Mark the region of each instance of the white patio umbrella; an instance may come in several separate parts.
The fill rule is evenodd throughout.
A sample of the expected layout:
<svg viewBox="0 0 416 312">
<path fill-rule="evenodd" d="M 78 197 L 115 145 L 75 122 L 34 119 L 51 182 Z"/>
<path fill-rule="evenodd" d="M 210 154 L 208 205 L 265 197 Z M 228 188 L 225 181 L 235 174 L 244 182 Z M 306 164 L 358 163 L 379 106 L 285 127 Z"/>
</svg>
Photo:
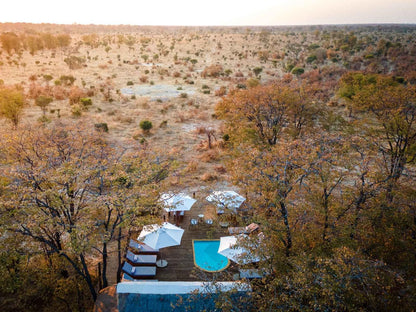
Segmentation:
<svg viewBox="0 0 416 312">
<path fill-rule="evenodd" d="M 210 202 L 215 203 L 219 209 L 218 208 L 216 212 L 223 213 L 225 208 L 231 209 L 235 212 L 243 203 L 246 199 L 245 198 L 234 191 L 215 191 L 208 196 L 205 198 Z"/>
<path fill-rule="evenodd" d="M 165 193 L 161 195 L 160 199 L 162 200 L 164 207 L 165 211 L 169 212 L 170 211 L 189 211 L 193 205 L 196 201 L 196 200 L 189 196 L 183 193 L 175 194 Z"/>
<path fill-rule="evenodd" d="M 218 251 L 218 253 L 239 264 L 245 264 L 253 262 L 261 261 L 259 257 L 254 255 L 242 245 L 251 243 L 248 240 L 248 236 L 244 234 L 240 234 L 242 235 L 221 237 L 220 240 L 220 245 Z"/>
<path fill-rule="evenodd" d="M 144 226 L 138 238 L 140 240 L 149 246 L 154 249 L 159 249 L 172 246 L 180 245 L 182 236 L 185 230 L 167 222 L 165 222 L 161 225 L 156 224 Z M 161 259 L 157 261 L 158 266 L 163 267 L 167 265 L 167 261 Z"/>
</svg>

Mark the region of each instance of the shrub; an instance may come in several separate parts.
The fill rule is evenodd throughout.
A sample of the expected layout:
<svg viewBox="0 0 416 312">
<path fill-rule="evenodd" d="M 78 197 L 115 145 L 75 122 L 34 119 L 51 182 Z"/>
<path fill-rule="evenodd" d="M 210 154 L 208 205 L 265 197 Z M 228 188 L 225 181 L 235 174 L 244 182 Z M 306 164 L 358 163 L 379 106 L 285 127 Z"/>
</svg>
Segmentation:
<svg viewBox="0 0 416 312">
<path fill-rule="evenodd" d="M 73 105 L 71 109 L 71 112 L 74 117 L 80 117 L 82 114 L 82 110 L 80 106 L 78 105 Z"/>
<path fill-rule="evenodd" d="M 262 72 L 263 68 L 261 67 L 255 67 L 253 70 L 254 74 L 257 76 Z"/>
<path fill-rule="evenodd" d="M 148 80 L 148 76 L 142 75 L 139 79 L 142 83 L 146 83 Z"/>
<path fill-rule="evenodd" d="M 71 69 L 77 69 L 82 68 L 85 62 L 85 58 L 80 57 L 76 56 L 70 56 L 66 58 L 65 57 L 64 61 L 68 66 Z"/>
<path fill-rule="evenodd" d="M 84 108 L 85 108 L 92 105 L 92 101 L 91 98 L 80 98 L 80 102 Z"/>
<path fill-rule="evenodd" d="M 134 85 L 133 81 L 128 81 L 127 84 L 127 86 L 130 86 Z"/>
<path fill-rule="evenodd" d="M 304 69 L 299 67 L 294 67 L 291 72 L 292 74 L 296 75 L 300 75 L 304 73 Z"/>
<path fill-rule="evenodd" d="M 94 126 L 97 131 L 103 132 L 107 132 L 109 131 L 107 123 L 96 123 Z"/>
<path fill-rule="evenodd" d="M 150 130 L 153 126 L 151 121 L 147 120 L 142 120 L 139 125 L 140 127 L 143 131 L 143 132 L 147 132 L 146 133 L 150 131 Z"/>
<path fill-rule="evenodd" d="M 200 178 L 201 180 L 205 182 L 214 181 L 218 179 L 218 176 L 215 174 L 209 173 L 207 172 L 203 174 Z"/>
<path fill-rule="evenodd" d="M 80 103 L 80 99 L 84 97 L 85 96 L 85 92 L 81 89 L 76 86 L 74 87 L 72 87 L 70 91 L 68 96 L 69 100 L 69 104 L 72 105 L 78 103 Z"/>
<path fill-rule="evenodd" d="M 226 88 L 225 86 L 221 86 L 218 90 L 215 91 L 215 95 L 218 96 L 224 96 L 226 93 Z"/>
<path fill-rule="evenodd" d="M 259 80 L 253 78 L 249 78 L 246 82 L 246 85 L 250 88 L 252 88 L 258 86 L 260 84 Z"/>
<path fill-rule="evenodd" d="M 188 98 L 188 94 L 184 92 L 180 94 L 180 98 Z"/>
<path fill-rule="evenodd" d="M 223 67 L 220 65 L 213 65 L 206 67 L 201 74 L 201 75 L 203 78 L 210 77 L 215 77 L 213 78 L 220 76 L 223 72 Z"/>
<path fill-rule="evenodd" d="M 306 61 L 307 63 L 311 63 L 317 59 L 317 56 L 315 55 L 311 55 L 307 57 Z"/>
<path fill-rule="evenodd" d="M 63 84 L 67 86 L 69 86 L 73 85 L 74 81 L 76 80 L 76 78 L 70 75 L 62 75 L 61 77 L 60 75 L 59 81 Z M 56 82 L 55 83 L 56 85 Z"/>
</svg>

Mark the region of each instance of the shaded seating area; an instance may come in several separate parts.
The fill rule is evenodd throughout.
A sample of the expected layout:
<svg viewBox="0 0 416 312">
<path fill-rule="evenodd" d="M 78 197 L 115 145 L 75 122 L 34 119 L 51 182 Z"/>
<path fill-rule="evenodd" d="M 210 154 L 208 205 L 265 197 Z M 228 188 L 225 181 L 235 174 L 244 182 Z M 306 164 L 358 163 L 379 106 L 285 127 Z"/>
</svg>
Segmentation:
<svg viewBox="0 0 416 312">
<path fill-rule="evenodd" d="M 156 266 L 135 266 L 126 261 L 126 262 L 123 263 L 122 270 L 123 272 L 134 279 L 147 279 L 152 278 L 156 276 Z"/>
<path fill-rule="evenodd" d="M 159 255 L 159 250 L 157 249 L 152 248 L 144 243 L 136 240 L 134 239 L 130 239 L 129 244 L 129 248 L 132 253 L 137 254 Z"/>
<path fill-rule="evenodd" d="M 127 249 L 126 258 L 127 262 L 135 266 L 147 266 L 156 265 L 157 255 L 145 254 L 135 254 L 131 251 Z"/>
</svg>

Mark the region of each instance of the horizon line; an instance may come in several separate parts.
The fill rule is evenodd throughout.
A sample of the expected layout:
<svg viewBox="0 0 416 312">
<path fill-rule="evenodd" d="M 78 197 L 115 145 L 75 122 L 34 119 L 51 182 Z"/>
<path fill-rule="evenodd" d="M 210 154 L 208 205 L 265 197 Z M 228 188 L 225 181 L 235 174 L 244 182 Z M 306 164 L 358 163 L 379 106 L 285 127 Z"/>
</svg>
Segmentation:
<svg viewBox="0 0 416 312">
<path fill-rule="evenodd" d="M 91 23 L 87 24 L 74 22 L 70 24 L 66 23 L 40 22 L 0 22 L 0 24 L 22 24 L 45 25 L 72 26 L 120 26 L 143 27 L 294 27 L 327 26 L 378 26 L 382 25 L 395 26 L 399 26 L 403 25 L 410 26 L 416 26 L 416 22 L 396 22 L 374 23 L 338 23 L 306 24 L 281 24 L 259 25 L 250 24 L 244 25 L 167 25 L 145 24 L 101 24 Z"/>
</svg>

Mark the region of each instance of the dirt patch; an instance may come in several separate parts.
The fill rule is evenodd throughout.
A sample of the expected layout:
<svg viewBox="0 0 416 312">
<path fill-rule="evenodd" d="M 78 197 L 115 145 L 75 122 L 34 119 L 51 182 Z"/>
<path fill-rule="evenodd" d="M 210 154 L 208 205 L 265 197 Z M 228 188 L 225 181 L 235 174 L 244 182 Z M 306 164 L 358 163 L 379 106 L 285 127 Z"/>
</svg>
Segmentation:
<svg viewBox="0 0 416 312">
<path fill-rule="evenodd" d="M 113 285 L 101 290 L 95 303 L 94 310 L 94 312 L 118 312 L 117 303 L 116 285 Z"/>
<path fill-rule="evenodd" d="M 153 100 L 159 99 L 163 101 L 173 97 L 178 97 L 182 94 L 193 95 L 195 92 L 195 88 L 178 86 L 163 84 L 156 85 L 149 85 L 151 86 L 144 85 L 122 88 L 120 92 L 124 95 L 132 95 L 148 97 Z"/>
</svg>

